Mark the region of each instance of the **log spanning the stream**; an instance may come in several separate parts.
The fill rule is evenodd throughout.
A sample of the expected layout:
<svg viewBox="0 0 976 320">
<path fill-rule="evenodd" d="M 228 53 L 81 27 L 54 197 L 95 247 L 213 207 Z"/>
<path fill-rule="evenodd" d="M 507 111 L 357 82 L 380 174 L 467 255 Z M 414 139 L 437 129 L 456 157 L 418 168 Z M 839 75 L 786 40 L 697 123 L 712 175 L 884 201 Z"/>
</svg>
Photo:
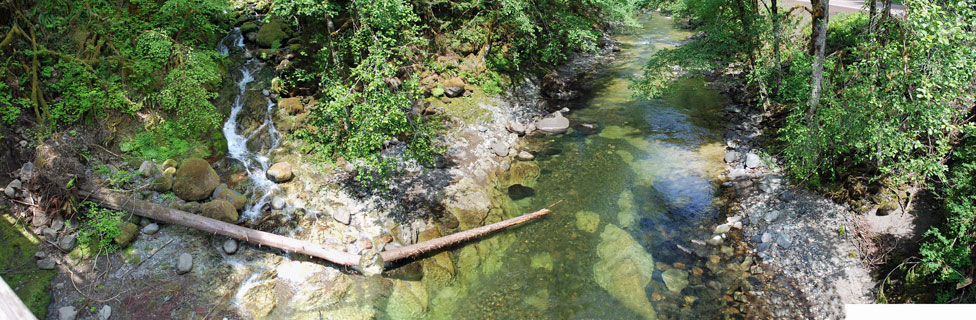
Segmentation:
<svg viewBox="0 0 976 320">
<path fill-rule="evenodd" d="M 115 191 L 94 189 L 82 189 L 78 193 L 81 197 L 93 200 L 102 206 L 116 210 L 124 210 L 139 216 L 182 226 L 214 234 L 226 236 L 243 241 L 276 248 L 289 252 L 294 252 L 325 260 L 338 265 L 358 268 L 362 257 L 357 254 L 349 253 L 327 248 L 315 243 L 252 229 L 159 205 L 148 201 L 139 200 Z M 494 232 L 544 216 L 552 212 L 548 209 L 542 209 L 535 212 L 476 228 L 414 244 L 381 252 L 380 256 L 387 265 L 392 262 L 419 257 L 427 253 L 439 250 L 487 235 Z"/>
</svg>

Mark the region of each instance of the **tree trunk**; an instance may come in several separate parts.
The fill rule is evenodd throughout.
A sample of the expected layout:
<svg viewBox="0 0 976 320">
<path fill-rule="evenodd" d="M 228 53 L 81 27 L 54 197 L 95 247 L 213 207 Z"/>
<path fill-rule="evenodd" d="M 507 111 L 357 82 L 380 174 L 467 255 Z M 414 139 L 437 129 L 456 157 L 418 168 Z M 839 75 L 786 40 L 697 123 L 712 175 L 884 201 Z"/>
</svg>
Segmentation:
<svg viewBox="0 0 976 320">
<path fill-rule="evenodd" d="M 872 40 L 873 42 L 873 36 L 872 36 L 875 26 L 877 10 L 876 0 L 870 0 L 869 11 L 869 16 L 868 33 Z"/>
<path fill-rule="evenodd" d="M 827 11 L 829 4 L 829 0 L 812 0 L 812 30 L 809 50 L 814 60 L 812 65 L 811 84 L 811 93 L 809 101 L 808 118 L 808 124 L 812 124 L 814 115 L 820 103 L 822 87 L 825 43 L 828 17 L 827 16 Z"/>
<path fill-rule="evenodd" d="M 773 54 L 776 79 L 773 88 L 773 96 L 778 95 L 778 90 L 781 85 L 782 77 L 782 71 L 780 55 L 780 44 L 781 40 L 780 21 L 778 4 L 778 0 L 771 0 L 770 10 L 771 10 L 773 34 Z"/>
<path fill-rule="evenodd" d="M 87 188 L 77 192 L 82 199 L 92 199 L 100 205 L 115 210 L 123 210 L 137 215 L 210 233 L 223 235 L 236 239 L 298 253 L 326 260 L 335 264 L 355 268 L 360 266 L 361 255 L 330 249 L 317 244 L 248 228 L 169 208 L 151 202 L 133 199 L 117 192 Z M 423 256 L 423 254 L 439 250 L 544 216 L 552 212 L 548 209 L 541 210 L 499 222 L 411 245 L 381 252 L 380 255 L 386 263 Z"/>
</svg>

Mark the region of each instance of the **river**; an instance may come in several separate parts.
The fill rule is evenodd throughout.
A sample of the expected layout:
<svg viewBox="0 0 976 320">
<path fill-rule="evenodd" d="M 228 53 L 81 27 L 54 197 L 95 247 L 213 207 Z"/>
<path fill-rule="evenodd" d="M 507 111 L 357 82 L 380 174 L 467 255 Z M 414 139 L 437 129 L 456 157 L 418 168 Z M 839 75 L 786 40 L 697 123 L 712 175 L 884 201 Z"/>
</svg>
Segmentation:
<svg viewBox="0 0 976 320">
<path fill-rule="evenodd" d="M 628 86 L 654 52 L 680 43 L 692 33 L 677 29 L 670 18 L 656 14 L 642 17 L 638 27 L 616 33 L 621 49 L 615 60 L 596 75 L 587 96 L 574 102 L 567 116 L 575 126 L 566 134 L 529 136 L 528 147 L 535 152 L 540 174 L 531 183 L 499 187 L 509 194 L 506 216 L 514 216 L 562 201 L 550 216 L 453 252 L 457 275 L 449 281 L 425 282 L 431 296 L 423 317 L 437 319 L 512 319 L 535 318 L 568 319 L 695 318 L 721 318 L 721 285 L 704 285 L 717 278 L 701 257 L 686 252 L 690 239 L 711 237 L 711 232 L 700 227 L 724 218 L 716 197 L 724 152 L 722 109 L 727 101 L 718 91 L 706 88 L 703 80 L 691 78 L 680 80 L 675 91 L 658 100 L 636 99 Z M 409 284 L 396 286 L 384 313 L 388 318 L 406 318 L 402 293 L 413 290 Z M 680 278 L 687 274 L 691 283 L 680 292 L 669 290 L 661 278 L 669 267 Z M 580 124 L 592 125 L 595 129 L 584 128 Z"/>
</svg>

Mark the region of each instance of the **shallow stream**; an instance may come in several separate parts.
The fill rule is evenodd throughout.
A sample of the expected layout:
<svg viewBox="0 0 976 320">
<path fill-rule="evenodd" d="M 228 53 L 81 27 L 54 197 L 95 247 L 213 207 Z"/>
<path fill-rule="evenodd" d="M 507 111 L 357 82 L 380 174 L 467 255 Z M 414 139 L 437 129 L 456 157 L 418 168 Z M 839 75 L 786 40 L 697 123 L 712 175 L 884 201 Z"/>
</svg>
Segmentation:
<svg viewBox="0 0 976 320">
<path fill-rule="evenodd" d="M 536 210 L 562 200 L 550 216 L 453 251 L 456 274 L 450 281 L 423 281 L 430 298 L 423 316 L 436 319 L 511 319 L 534 318 L 565 319 L 720 318 L 723 306 L 710 269 L 695 267 L 706 260 L 687 251 L 689 240 L 711 235 L 700 227 L 723 218 L 716 199 L 717 187 L 715 180 L 721 170 L 724 151 L 721 111 L 727 101 L 716 90 L 706 89 L 701 79 L 683 79 L 674 92 L 659 100 L 634 99 L 628 86 L 652 53 L 677 44 L 692 34 L 675 28 L 672 19 L 658 15 L 643 16 L 639 27 L 616 35 L 622 49 L 613 62 L 597 75 L 589 95 L 579 100 L 567 116 L 574 126 L 564 135 L 538 135 L 528 138 L 541 173 L 535 181 L 502 188 L 514 204 L 502 205 L 508 217 Z M 384 313 L 389 318 L 407 318 L 415 316 L 405 297 L 418 290 L 409 283 L 396 286 Z M 690 284 L 681 291 L 670 291 L 662 280 L 663 269 L 676 267 L 691 275 Z"/>
</svg>

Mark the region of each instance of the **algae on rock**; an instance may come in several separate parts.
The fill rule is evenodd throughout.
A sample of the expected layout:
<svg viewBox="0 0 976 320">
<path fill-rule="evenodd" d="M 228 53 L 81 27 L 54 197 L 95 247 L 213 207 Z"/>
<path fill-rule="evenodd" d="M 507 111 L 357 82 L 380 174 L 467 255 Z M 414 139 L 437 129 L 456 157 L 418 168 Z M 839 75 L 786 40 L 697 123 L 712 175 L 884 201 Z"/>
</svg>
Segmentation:
<svg viewBox="0 0 976 320">
<path fill-rule="evenodd" d="M 601 260 L 593 266 L 595 280 L 599 285 L 629 309 L 647 319 L 656 319 L 656 313 L 645 293 L 645 288 L 652 278 L 654 262 L 651 255 L 625 231 L 614 225 L 608 224 L 600 235 L 601 241 L 596 251 Z"/>
</svg>

